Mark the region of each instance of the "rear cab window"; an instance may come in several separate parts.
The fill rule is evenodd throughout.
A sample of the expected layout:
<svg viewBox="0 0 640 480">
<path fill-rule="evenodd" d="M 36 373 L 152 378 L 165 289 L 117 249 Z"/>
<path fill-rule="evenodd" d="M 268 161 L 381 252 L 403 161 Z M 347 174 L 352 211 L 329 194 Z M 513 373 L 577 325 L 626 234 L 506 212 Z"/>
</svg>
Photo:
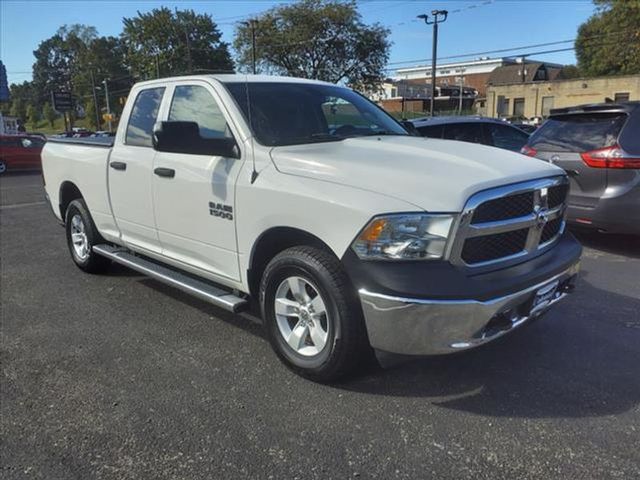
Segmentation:
<svg viewBox="0 0 640 480">
<path fill-rule="evenodd" d="M 163 87 L 144 89 L 138 93 L 129 118 L 126 133 L 125 144 L 132 146 L 152 147 L 152 137 L 154 124 L 157 120 L 158 114 L 165 88 Z"/>
<path fill-rule="evenodd" d="M 628 117 L 626 113 L 622 112 L 604 113 L 591 112 L 587 113 L 560 115 L 550 117 L 530 138 L 528 145 L 533 148 L 540 151 L 561 151 L 581 153 L 611 146 L 616 144 L 620 132 Z"/>
</svg>

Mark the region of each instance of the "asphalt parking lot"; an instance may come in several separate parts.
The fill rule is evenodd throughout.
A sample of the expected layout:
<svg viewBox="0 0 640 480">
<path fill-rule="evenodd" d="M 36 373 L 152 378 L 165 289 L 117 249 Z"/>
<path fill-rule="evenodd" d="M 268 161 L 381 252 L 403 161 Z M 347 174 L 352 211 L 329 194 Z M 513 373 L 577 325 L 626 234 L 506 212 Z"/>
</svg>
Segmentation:
<svg viewBox="0 0 640 480">
<path fill-rule="evenodd" d="M 63 234 L 44 201 L 40 175 L 20 174 L 0 178 L 1 337 L 1 478 L 73 479 L 334 478 L 511 478 L 640 478 L 640 240 L 632 237 L 579 234 L 585 248 L 578 291 L 543 319 L 490 346 L 458 356 L 417 360 L 388 370 L 375 369 L 361 377 L 335 386 L 316 385 L 289 372 L 275 357 L 255 320 L 227 313 L 117 266 L 106 276 L 85 275 L 70 261 Z"/>
</svg>

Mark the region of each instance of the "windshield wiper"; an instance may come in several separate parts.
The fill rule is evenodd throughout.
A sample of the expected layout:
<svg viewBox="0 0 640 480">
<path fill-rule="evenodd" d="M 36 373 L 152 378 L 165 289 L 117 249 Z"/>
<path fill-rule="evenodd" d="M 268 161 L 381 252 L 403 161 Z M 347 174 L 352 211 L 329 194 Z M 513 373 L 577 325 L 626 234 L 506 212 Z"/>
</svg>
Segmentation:
<svg viewBox="0 0 640 480">
<path fill-rule="evenodd" d="M 383 130 L 379 130 L 377 131 L 365 132 L 361 132 L 355 133 L 351 135 L 348 135 L 348 137 L 355 137 L 376 136 L 409 136 L 408 134 L 404 133 L 397 133 L 389 131 Z"/>
</svg>

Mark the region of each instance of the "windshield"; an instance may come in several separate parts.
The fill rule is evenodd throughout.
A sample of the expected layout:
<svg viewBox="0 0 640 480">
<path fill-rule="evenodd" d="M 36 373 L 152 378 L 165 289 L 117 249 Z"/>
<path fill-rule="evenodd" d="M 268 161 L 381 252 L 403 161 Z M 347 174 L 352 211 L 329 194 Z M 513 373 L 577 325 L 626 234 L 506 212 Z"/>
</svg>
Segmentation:
<svg viewBox="0 0 640 480">
<path fill-rule="evenodd" d="M 559 151 L 584 152 L 611 146 L 615 144 L 619 133 L 627 117 L 625 113 L 590 113 L 586 114 L 563 115 L 550 117 L 529 139 L 529 146 L 541 151 Z"/>
<path fill-rule="evenodd" d="M 262 145 L 277 146 L 345 140 L 343 139 L 352 137 L 375 135 L 408 135 L 407 131 L 396 121 L 373 103 L 351 90 L 336 86 L 305 83 L 261 82 L 240 82 L 225 84 L 242 111 L 256 138 Z M 247 106 L 248 98 L 250 102 L 250 116 Z"/>
</svg>

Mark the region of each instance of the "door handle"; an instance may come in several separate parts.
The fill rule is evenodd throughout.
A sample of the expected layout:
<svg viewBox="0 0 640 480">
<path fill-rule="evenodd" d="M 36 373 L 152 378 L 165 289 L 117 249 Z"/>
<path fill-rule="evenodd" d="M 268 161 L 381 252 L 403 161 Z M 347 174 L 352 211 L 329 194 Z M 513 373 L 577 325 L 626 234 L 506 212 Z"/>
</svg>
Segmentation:
<svg viewBox="0 0 640 480">
<path fill-rule="evenodd" d="M 159 168 L 154 169 L 154 174 L 155 174 L 162 177 L 173 178 L 175 175 L 175 171 L 174 169 L 166 168 L 159 167 Z"/>
<path fill-rule="evenodd" d="M 110 167 L 116 170 L 120 170 L 122 171 L 126 170 L 126 164 L 125 162 L 113 161 L 114 162 L 110 162 Z"/>
</svg>

